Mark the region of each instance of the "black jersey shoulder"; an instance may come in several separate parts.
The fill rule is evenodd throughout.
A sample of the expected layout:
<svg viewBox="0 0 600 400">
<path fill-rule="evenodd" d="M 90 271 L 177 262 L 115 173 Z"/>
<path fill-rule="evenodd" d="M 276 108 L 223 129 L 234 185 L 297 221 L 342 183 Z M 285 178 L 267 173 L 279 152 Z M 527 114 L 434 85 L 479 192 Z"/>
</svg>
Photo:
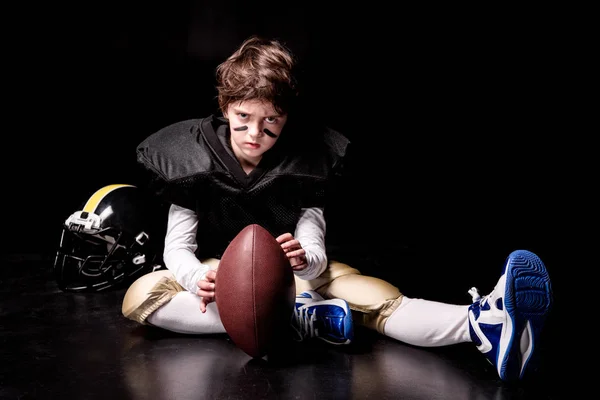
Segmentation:
<svg viewBox="0 0 600 400">
<path fill-rule="evenodd" d="M 209 172 L 214 168 L 215 162 L 201 133 L 200 127 L 206 119 L 212 119 L 212 117 L 201 119 L 191 119 L 174 123 L 159 130 L 148 137 L 137 146 L 137 156 L 138 162 L 158 175 L 166 181 L 173 181 L 187 178 L 193 175 Z"/>
</svg>

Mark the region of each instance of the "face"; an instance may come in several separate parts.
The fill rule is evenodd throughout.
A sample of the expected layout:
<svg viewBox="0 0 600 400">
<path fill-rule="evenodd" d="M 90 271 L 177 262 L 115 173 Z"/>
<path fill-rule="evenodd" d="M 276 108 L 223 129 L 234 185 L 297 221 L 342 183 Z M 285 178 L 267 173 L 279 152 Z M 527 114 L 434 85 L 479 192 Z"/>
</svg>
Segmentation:
<svg viewBox="0 0 600 400">
<path fill-rule="evenodd" d="M 233 104 L 228 107 L 226 117 L 229 122 L 231 134 L 231 145 L 236 156 L 240 162 L 244 167 L 255 167 L 262 157 L 265 152 L 272 148 L 277 141 L 287 120 L 287 115 L 279 115 L 270 103 L 256 100 L 252 100 Z"/>
</svg>

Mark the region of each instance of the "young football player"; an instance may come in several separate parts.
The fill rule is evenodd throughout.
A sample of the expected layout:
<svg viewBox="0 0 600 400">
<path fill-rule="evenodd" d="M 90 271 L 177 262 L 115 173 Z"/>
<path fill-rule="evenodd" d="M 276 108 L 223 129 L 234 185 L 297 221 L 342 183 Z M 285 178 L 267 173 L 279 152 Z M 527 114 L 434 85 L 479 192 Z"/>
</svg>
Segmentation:
<svg viewBox="0 0 600 400">
<path fill-rule="evenodd" d="M 360 324 L 397 340 L 416 346 L 430 347 L 472 342 L 495 367 L 501 380 L 523 379 L 531 364 L 544 322 L 552 303 L 550 278 L 544 264 L 536 254 L 526 250 L 517 250 L 508 255 L 494 290 L 484 297 L 472 288 L 473 303 L 469 305 L 449 304 L 404 296 L 397 287 L 381 279 L 363 275 L 351 266 L 328 258 L 325 245 L 326 222 L 324 212 L 333 179 L 342 172 L 349 140 L 334 130 L 309 126 L 303 118 L 295 74 L 296 58 L 282 42 L 253 36 L 244 41 L 216 70 L 219 108 L 222 114 L 174 123 L 149 136 L 137 147 L 137 159 L 148 175 L 147 187 L 170 205 L 164 252 L 166 270 L 149 273 L 132 284 L 125 295 L 122 311 L 127 318 L 176 332 L 197 334 L 225 332 L 214 301 L 216 272 L 219 260 L 231 240 L 248 224 L 258 224 L 271 232 L 287 255 L 295 275 L 297 292 L 296 313 L 293 324 L 301 338 L 315 336 L 334 344 L 346 344 L 352 342 L 352 323 Z"/>
</svg>

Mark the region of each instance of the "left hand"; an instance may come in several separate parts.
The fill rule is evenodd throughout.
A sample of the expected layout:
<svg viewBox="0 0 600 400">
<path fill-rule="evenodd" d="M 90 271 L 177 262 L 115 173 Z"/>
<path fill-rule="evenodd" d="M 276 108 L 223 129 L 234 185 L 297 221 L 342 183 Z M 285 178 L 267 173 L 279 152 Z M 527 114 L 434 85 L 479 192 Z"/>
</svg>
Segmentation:
<svg viewBox="0 0 600 400">
<path fill-rule="evenodd" d="M 282 249 L 286 255 L 294 271 L 300 271 L 308 267 L 306 256 L 306 253 L 298 241 L 294 237 L 291 233 L 284 233 L 276 238 L 276 241 L 280 244 Z"/>
</svg>

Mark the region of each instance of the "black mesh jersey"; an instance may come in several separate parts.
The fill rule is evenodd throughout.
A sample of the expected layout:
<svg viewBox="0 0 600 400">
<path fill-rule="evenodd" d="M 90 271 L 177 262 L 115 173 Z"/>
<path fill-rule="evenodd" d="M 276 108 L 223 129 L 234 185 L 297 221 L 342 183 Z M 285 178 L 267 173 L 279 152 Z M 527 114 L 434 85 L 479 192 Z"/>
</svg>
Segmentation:
<svg viewBox="0 0 600 400">
<path fill-rule="evenodd" d="M 211 116 L 203 119 L 195 119 L 178 122 L 164 128 L 146 138 L 137 148 L 137 159 L 147 174 L 149 189 L 166 201 L 195 211 L 199 218 L 197 237 L 199 251 L 198 257 L 220 257 L 231 240 L 246 226 L 254 223 L 260 225 L 276 236 L 286 232 L 294 232 L 302 207 L 324 207 L 331 180 L 334 174 L 340 173 L 349 142 L 342 134 L 330 129 L 308 135 L 301 132 L 284 131 L 277 143 L 263 157 L 258 165 L 250 174 L 246 174 L 233 154 L 229 140 L 229 128 L 226 119 Z"/>
</svg>

